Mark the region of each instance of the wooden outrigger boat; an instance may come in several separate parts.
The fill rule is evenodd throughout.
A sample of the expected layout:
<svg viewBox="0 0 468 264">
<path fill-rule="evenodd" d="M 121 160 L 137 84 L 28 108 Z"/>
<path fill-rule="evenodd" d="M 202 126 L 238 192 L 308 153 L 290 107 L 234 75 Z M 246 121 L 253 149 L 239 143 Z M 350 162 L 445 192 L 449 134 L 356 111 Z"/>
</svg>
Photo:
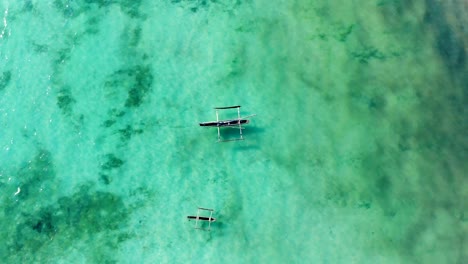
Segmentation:
<svg viewBox="0 0 468 264">
<path fill-rule="evenodd" d="M 249 120 L 247 118 L 254 116 L 256 114 L 243 117 L 240 116 L 240 107 L 242 106 L 228 106 L 226 107 L 215 107 L 216 113 L 216 121 L 201 122 L 199 125 L 205 127 L 216 127 L 218 130 L 218 142 L 224 142 L 231 141 L 244 140 L 242 133 L 242 129 L 243 129 L 242 125 L 249 124 Z M 220 130 L 221 127 L 232 127 L 239 128 L 240 136 L 239 138 L 225 140 L 221 139 Z M 233 109 L 237 107 L 238 113 L 238 118 L 236 119 L 219 120 L 219 115 L 218 110 Z"/>
<path fill-rule="evenodd" d="M 216 221 L 216 219 L 212 217 L 214 211 L 213 209 L 205 208 L 198 207 L 197 214 L 196 216 L 188 216 L 186 217 L 190 220 L 195 220 L 195 229 L 211 231 L 211 223 Z M 208 222 L 208 228 L 203 228 L 198 226 L 199 221 L 203 221 Z M 211 215 L 207 216 L 200 216 L 200 211 L 209 211 Z"/>
</svg>

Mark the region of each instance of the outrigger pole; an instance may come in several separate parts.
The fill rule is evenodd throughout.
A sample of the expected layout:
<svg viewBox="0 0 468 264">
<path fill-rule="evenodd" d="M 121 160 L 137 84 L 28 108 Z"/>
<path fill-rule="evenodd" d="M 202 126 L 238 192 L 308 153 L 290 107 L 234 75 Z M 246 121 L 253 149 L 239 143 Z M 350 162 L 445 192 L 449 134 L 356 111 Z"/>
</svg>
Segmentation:
<svg viewBox="0 0 468 264">
<path fill-rule="evenodd" d="M 223 109 L 221 108 L 215 108 L 216 110 L 216 122 L 219 123 L 218 110 L 219 109 Z M 218 124 L 217 128 L 218 132 L 218 141 L 220 141 L 220 128 Z"/>
<path fill-rule="evenodd" d="M 241 118 L 240 113 L 240 107 L 242 106 L 231 106 L 227 107 L 217 107 L 213 108 L 216 109 L 216 122 L 219 122 L 218 111 L 220 109 L 228 109 L 237 108 L 238 112 L 238 118 L 237 123 L 239 127 L 240 133 L 240 137 L 239 139 L 229 140 L 221 140 L 220 133 L 220 126 L 217 126 L 218 132 L 218 141 L 231 141 L 240 140 L 244 140 L 242 134 Z"/>
</svg>

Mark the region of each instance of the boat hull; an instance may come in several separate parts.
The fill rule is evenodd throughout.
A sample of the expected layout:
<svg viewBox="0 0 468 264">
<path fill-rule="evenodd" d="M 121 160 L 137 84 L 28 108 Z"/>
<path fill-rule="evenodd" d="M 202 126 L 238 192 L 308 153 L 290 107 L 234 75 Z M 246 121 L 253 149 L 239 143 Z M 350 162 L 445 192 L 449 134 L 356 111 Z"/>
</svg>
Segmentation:
<svg viewBox="0 0 468 264">
<path fill-rule="evenodd" d="M 217 127 L 236 126 L 246 124 L 250 123 L 249 122 L 249 120 L 245 119 L 236 119 L 232 120 L 228 120 L 216 121 L 205 122 L 199 123 L 200 126 L 213 127 Z"/>
<path fill-rule="evenodd" d="M 208 221 L 212 222 L 216 221 L 216 219 L 212 217 L 194 216 L 187 216 L 188 219 L 197 220 L 197 219 L 201 221 Z"/>
</svg>

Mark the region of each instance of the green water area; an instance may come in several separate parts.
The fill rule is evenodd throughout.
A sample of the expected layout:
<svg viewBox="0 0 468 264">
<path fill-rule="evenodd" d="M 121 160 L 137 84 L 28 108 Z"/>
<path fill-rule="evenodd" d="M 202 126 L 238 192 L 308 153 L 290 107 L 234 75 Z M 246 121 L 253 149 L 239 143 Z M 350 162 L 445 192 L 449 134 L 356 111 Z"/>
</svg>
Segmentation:
<svg viewBox="0 0 468 264">
<path fill-rule="evenodd" d="M 465 1 L 407 0 L 157 0 L 0 0 L 0 263 L 412 263 L 464 263 L 468 258 L 467 175 L 468 167 L 468 66 L 468 13 Z M 219 129 L 221 139 L 244 138 L 238 141 L 218 143 L 218 128 L 200 127 L 198 123 L 216 120 L 216 107 L 239 105 L 240 116 L 251 116 L 247 125 Z M 198 206 L 215 210 L 198 212 L 203 216 L 217 218 L 214 222 L 188 220 L 186 216 L 196 216 Z M 238 119 L 237 108 L 218 110 L 219 119 Z"/>
</svg>

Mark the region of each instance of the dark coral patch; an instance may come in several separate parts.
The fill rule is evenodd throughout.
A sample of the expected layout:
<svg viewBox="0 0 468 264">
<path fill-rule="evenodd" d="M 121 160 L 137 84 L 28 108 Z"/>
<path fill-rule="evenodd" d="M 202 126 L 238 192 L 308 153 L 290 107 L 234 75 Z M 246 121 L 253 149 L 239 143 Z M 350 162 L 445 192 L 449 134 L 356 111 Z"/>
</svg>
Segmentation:
<svg viewBox="0 0 468 264">
<path fill-rule="evenodd" d="M 58 222 L 62 222 L 67 225 L 72 225 L 76 226 L 76 230 L 72 230 L 82 233 L 81 231 L 86 230 L 91 233 L 114 230 L 121 226 L 124 222 L 128 214 L 121 197 L 120 197 L 108 192 L 100 192 L 102 191 L 93 192 L 90 185 L 83 185 L 80 190 L 69 197 L 64 197 L 59 200 L 59 206 L 57 210 L 58 215 L 62 215 Z"/>
<path fill-rule="evenodd" d="M 3 250 L 0 250 L 0 259 L 5 263 L 30 263 L 39 260 L 45 263 L 55 263 L 60 256 L 49 254 L 59 248 L 65 252 L 76 249 L 76 245 L 89 243 L 92 236 L 93 247 L 81 253 L 92 263 L 116 263 L 115 252 L 119 250 L 120 244 L 134 236 L 127 231 L 129 217 L 132 211 L 144 205 L 144 202 L 135 201 L 127 205 L 121 196 L 105 191 L 97 191 L 93 185 L 88 183 L 81 185 L 65 196 L 60 196 L 52 189 L 60 187 L 53 160 L 53 155 L 45 149 L 39 149 L 33 157 L 28 157 L 22 167 L 16 172 L 11 172 L 12 178 L 10 184 L 0 180 L 0 187 L 9 193 L 19 185 L 22 189 L 15 195 L 0 195 L 0 201 L 3 210 L 0 219 L 0 234 L 3 244 Z M 107 175 L 111 174 L 113 169 L 122 167 L 125 162 L 113 154 L 105 155 L 103 167 L 102 180 L 105 184 L 109 184 L 111 180 Z M 132 196 L 143 193 L 138 189 L 132 192 Z M 144 198 L 148 197 L 147 191 Z M 137 199 L 142 200 L 143 196 Z"/>
<path fill-rule="evenodd" d="M 105 121 L 104 120 L 103 126 L 107 128 L 110 127 L 116 123 L 116 120 L 109 119 Z"/>
<path fill-rule="evenodd" d="M 392 185 L 392 184 L 388 175 L 382 174 L 383 175 L 379 175 L 375 181 L 375 186 L 379 194 L 380 193 L 383 195 L 385 195 L 389 193 L 391 189 Z"/>
<path fill-rule="evenodd" d="M 141 129 L 132 129 L 134 128 L 130 125 L 129 125 L 123 129 L 120 129 L 119 131 L 121 138 L 122 141 L 128 141 L 130 140 L 132 136 L 137 135 L 143 133 L 143 130 Z"/>
<path fill-rule="evenodd" d="M 26 12 L 30 12 L 34 9 L 34 5 L 32 1 L 30 0 L 25 0 L 24 3 L 22 10 L 22 11 Z"/>
<path fill-rule="evenodd" d="M 34 52 L 39 53 L 44 53 L 48 51 L 49 49 L 50 48 L 46 45 L 38 44 L 33 42 L 32 44 Z"/>
<path fill-rule="evenodd" d="M 178 5 L 189 10 L 194 13 L 198 12 L 199 11 L 205 11 L 209 9 L 211 7 L 215 7 L 223 11 L 224 12 L 230 12 L 242 5 L 243 1 L 241 0 L 240 0 L 221 2 L 217 0 L 171 0 L 172 5 L 173 4 Z"/>
<path fill-rule="evenodd" d="M 89 34 L 95 34 L 99 33 L 99 25 L 100 21 L 99 17 L 95 16 L 91 16 L 93 17 L 88 18 L 86 22 L 86 33 Z"/>
<path fill-rule="evenodd" d="M 111 153 L 112 154 L 107 154 L 105 157 L 105 162 L 101 164 L 101 168 L 102 172 L 100 173 L 99 174 L 99 179 L 98 177 L 99 182 L 104 183 L 102 184 L 108 185 L 112 182 L 113 178 L 113 175 L 117 172 L 118 174 L 118 169 L 122 167 L 124 165 L 125 161 L 119 158 L 115 155 Z"/>
<path fill-rule="evenodd" d="M 116 123 L 118 119 L 125 115 L 125 113 L 124 111 L 120 111 L 116 109 L 110 109 L 112 110 L 108 111 L 109 118 L 103 122 L 103 126 L 107 128 L 112 126 Z"/>
<path fill-rule="evenodd" d="M 61 48 L 57 53 L 57 57 L 55 58 L 54 59 L 53 64 L 54 62 L 54 66 L 55 66 L 59 65 L 67 61 L 71 58 L 71 47 Z"/>
<path fill-rule="evenodd" d="M 384 110 L 385 106 L 386 106 L 387 102 L 384 96 L 378 95 L 369 98 L 368 106 L 370 110 L 375 110 L 380 111 Z"/>
<path fill-rule="evenodd" d="M 54 0 L 53 4 L 57 11 L 61 13 L 64 17 L 71 18 L 75 18 L 85 12 L 98 8 L 107 8 L 114 4 L 118 4 L 123 12 L 129 16 L 133 18 L 140 18 L 142 17 L 140 13 L 141 0 L 123 0 L 119 1 L 111 0 L 78 0 L 74 1 L 64 0 Z"/>
<path fill-rule="evenodd" d="M 200 0 L 196 1 L 190 0 L 171 0 L 171 3 L 181 5 L 187 8 L 194 13 L 201 9 L 205 9 L 206 8 L 211 4 L 216 3 L 216 1 L 214 0 Z"/>
<path fill-rule="evenodd" d="M 130 238 L 130 236 L 118 230 L 126 225 L 129 213 L 124 204 L 122 198 L 111 193 L 93 190 L 90 185 L 84 185 L 76 192 L 69 196 L 62 197 L 55 203 L 48 206 L 44 206 L 32 211 L 23 212 L 21 217 L 17 219 L 15 232 L 7 238 L 6 243 L 9 252 L 15 253 L 8 258 L 17 259 L 39 251 L 42 247 L 46 247 L 52 242 L 59 243 L 65 249 L 70 248 L 81 239 L 85 239 L 90 236 L 102 232 L 106 233 L 106 241 L 98 241 L 98 243 L 104 243 L 109 246 L 111 250 L 115 250 L 123 238 Z M 88 253 L 92 258 L 112 257 L 110 253 L 101 252 L 95 253 Z M 108 239 L 115 235 L 116 239 Z"/>
<path fill-rule="evenodd" d="M 376 48 L 372 47 L 367 47 L 363 49 L 358 51 L 356 51 L 351 53 L 352 57 L 356 59 L 361 63 L 366 64 L 371 60 L 375 59 L 378 60 L 382 60 L 386 58 L 386 57 L 381 51 Z"/>
<path fill-rule="evenodd" d="M 76 100 L 72 97 L 71 93 L 70 88 L 66 87 L 63 87 L 59 92 L 57 96 L 57 106 L 66 114 L 71 114 L 73 106 L 76 102 Z"/>
<path fill-rule="evenodd" d="M 140 12 L 140 7 L 142 0 L 125 0 L 127 1 L 122 1 L 120 2 L 120 6 L 121 10 L 125 13 L 130 17 L 135 18 L 143 18 Z"/>
<path fill-rule="evenodd" d="M 18 196 L 22 199 L 25 199 L 31 195 L 33 195 L 39 192 L 41 184 L 49 180 L 52 180 L 55 176 L 55 171 L 51 153 L 47 150 L 41 149 L 30 162 L 18 171 L 18 177 L 20 181 L 21 191 Z"/>
<path fill-rule="evenodd" d="M 355 25 L 350 25 L 346 27 L 344 26 L 338 28 L 338 32 L 336 36 L 339 41 L 343 42 L 347 40 L 348 36 L 352 33 L 354 26 Z"/>
<path fill-rule="evenodd" d="M 10 82 L 11 80 L 11 71 L 7 71 L 3 72 L 0 78 L 0 91 L 6 88 Z"/>
<path fill-rule="evenodd" d="M 111 170 L 119 168 L 124 164 L 124 162 L 123 160 L 118 158 L 113 154 L 107 154 L 106 157 L 106 162 L 100 167 L 104 170 Z"/>
<path fill-rule="evenodd" d="M 109 77 L 110 80 L 106 81 L 105 85 L 111 89 L 118 89 L 123 88 L 127 89 L 128 96 L 125 102 L 125 106 L 131 108 L 139 107 L 143 102 L 145 97 L 151 89 L 154 78 L 150 67 L 138 65 L 138 66 L 127 68 L 122 69 L 115 72 Z"/>
<path fill-rule="evenodd" d="M 141 27 L 139 27 L 131 31 L 130 36 L 128 36 L 129 41 L 129 45 L 134 47 L 137 46 L 140 41 L 142 33 L 142 31 Z"/>
<path fill-rule="evenodd" d="M 52 235 L 55 231 L 56 230 L 54 226 L 53 217 L 52 212 L 48 211 L 44 211 L 39 214 L 37 219 L 36 219 L 32 221 L 30 227 L 31 225 L 32 229 L 39 233 L 44 233 L 48 235 Z"/>
<path fill-rule="evenodd" d="M 126 107 L 136 107 L 140 106 L 142 102 L 144 97 L 150 89 L 153 81 L 153 76 L 149 67 L 146 66 L 144 67 L 137 66 L 132 73 L 132 77 L 134 77 L 134 86 L 129 89 L 127 100 L 125 104 Z"/>
<path fill-rule="evenodd" d="M 99 8 L 106 7 L 116 2 L 113 0 L 85 0 L 83 1 L 87 4 L 94 4 L 98 6 Z"/>
<path fill-rule="evenodd" d="M 451 72 L 461 73 L 466 76 L 467 49 L 462 36 L 466 35 L 462 28 L 458 29 L 452 26 L 448 17 L 444 12 L 444 8 L 443 1 L 427 1 L 426 10 L 424 20 L 432 28 L 436 34 L 436 40 L 435 47 Z"/>
<path fill-rule="evenodd" d="M 74 18 L 80 15 L 82 11 L 80 9 L 79 3 L 73 2 L 66 0 L 54 0 L 53 4 L 56 9 L 65 17 L 70 18 Z"/>
<path fill-rule="evenodd" d="M 111 177 L 109 175 L 105 174 L 100 174 L 99 176 L 99 180 L 100 182 L 106 184 L 104 185 L 109 185 L 112 181 Z"/>
</svg>

